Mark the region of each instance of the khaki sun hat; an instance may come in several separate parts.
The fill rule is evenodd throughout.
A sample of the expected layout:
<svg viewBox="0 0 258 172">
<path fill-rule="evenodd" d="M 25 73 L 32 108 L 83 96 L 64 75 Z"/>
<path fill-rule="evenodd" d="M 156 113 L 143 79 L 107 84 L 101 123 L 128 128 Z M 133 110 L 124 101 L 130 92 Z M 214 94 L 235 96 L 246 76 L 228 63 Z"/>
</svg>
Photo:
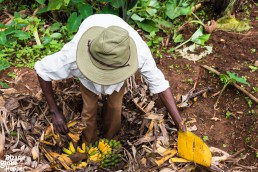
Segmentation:
<svg viewBox="0 0 258 172">
<path fill-rule="evenodd" d="M 76 59 L 77 65 L 79 69 L 86 78 L 95 83 L 102 85 L 111 85 L 119 83 L 125 80 L 131 76 L 137 71 L 138 67 L 138 62 L 137 51 L 135 43 L 129 35 L 128 31 L 120 27 L 116 26 L 111 26 L 106 28 L 97 26 L 95 26 L 88 29 L 82 36 L 79 41 L 77 49 Z"/>
</svg>

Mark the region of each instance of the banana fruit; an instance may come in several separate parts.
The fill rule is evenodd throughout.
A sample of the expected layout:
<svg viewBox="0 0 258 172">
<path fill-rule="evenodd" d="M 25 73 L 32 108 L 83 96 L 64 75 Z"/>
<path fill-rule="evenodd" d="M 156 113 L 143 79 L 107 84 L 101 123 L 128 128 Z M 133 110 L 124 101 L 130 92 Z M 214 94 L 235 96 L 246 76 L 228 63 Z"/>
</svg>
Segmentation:
<svg viewBox="0 0 258 172">
<path fill-rule="evenodd" d="M 55 152 L 51 152 L 51 156 L 54 158 L 58 158 L 59 161 L 62 166 L 66 169 L 71 169 L 75 171 L 79 169 L 87 167 L 88 163 L 91 161 L 98 163 L 101 167 L 106 168 L 111 168 L 113 167 L 120 162 L 121 162 L 123 156 L 119 152 L 119 151 L 122 146 L 120 142 L 115 140 L 100 139 L 100 140 L 96 142 L 93 144 L 86 145 L 86 143 L 82 143 L 82 145 L 78 145 L 75 149 L 75 146 L 72 141 L 70 142 L 69 143 L 67 148 L 62 148 L 63 154 L 59 155 L 54 153 Z M 72 163 L 68 156 L 73 155 L 77 154 L 75 153 L 79 153 L 88 154 L 88 158 L 87 160 L 79 161 L 81 162 Z M 68 125 L 74 126 L 77 124 L 75 123 L 71 123 Z"/>
</svg>

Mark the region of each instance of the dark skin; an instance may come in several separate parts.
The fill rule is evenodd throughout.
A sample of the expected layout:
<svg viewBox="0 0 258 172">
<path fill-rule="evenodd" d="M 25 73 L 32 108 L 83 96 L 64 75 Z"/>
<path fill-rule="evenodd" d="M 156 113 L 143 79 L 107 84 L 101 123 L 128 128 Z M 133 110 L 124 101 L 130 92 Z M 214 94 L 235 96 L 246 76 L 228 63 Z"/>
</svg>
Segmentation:
<svg viewBox="0 0 258 172">
<path fill-rule="evenodd" d="M 43 80 L 39 75 L 38 78 L 40 85 L 49 107 L 49 110 L 52 115 L 52 121 L 54 126 L 58 131 L 59 133 L 63 134 L 67 132 L 68 130 L 67 126 L 66 125 L 66 120 L 62 112 L 58 107 L 54 98 L 53 88 L 52 87 L 52 83 L 51 81 L 47 81 Z"/>
<path fill-rule="evenodd" d="M 49 106 L 50 113 L 52 113 L 52 121 L 54 126 L 58 131 L 59 133 L 64 134 L 68 132 L 68 129 L 66 125 L 66 120 L 62 112 L 58 107 L 54 98 L 54 95 L 52 87 L 52 82 L 43 80 L 39 75 L 38 78 L 42 90 L 47 102 Z M 178 129 L 183 130 L 181 131 L 186 131 L 186 126 L 185 126 L 181 116 L 180 115 L 176 106 L 176 104 L 170 88 L 169 88 L 164 91 L 158 94 L 161 100 L 167 109 L 170 115 L 174 121 Z"/>
</svg>

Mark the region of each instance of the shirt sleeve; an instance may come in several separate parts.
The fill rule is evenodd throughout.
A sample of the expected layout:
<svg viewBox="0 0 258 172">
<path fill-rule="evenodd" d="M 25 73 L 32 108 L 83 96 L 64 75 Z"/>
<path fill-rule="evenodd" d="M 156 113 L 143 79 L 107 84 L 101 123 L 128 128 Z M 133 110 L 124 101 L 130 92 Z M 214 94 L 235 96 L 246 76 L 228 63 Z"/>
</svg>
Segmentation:
<svg viewBox="0 0 258 172">
<path fill-rule="evenodd" d="M 73 75 L 73 68 L 76 64 L 75 60 L 76 60 L 76 47 L 73 42 L 74 41 L 72 41 L 68 43 L 64 45 L 64 46 L 60 51 L 53 54 L 45 57 L 41 60 L 36 62 L 34 67 L 36 71 L 36 72 L 43 80 L 48 81 L 56 80 L 60 80 L 72 77 Z"/>
<path fill-rule="evenodd" d="M 139 55 L 143 57 L 139 57 L 140 59 L 140 66 L 139 70 L 143 76 L 145 80 L 148 84 L 149 86 L 150 92 L 154 94 L 159 93 L 166 90 L 168 87 L 169 89 L 169 82 L 165 79 L 164 74 L 160 71 L 162 70 L 158 69 L 150 51 L 147 45 L 142 45 L 145 47 L 139 51 L 143 52 L 144 53 Z M 142 59 L 142 63 L 141 61 Z"/>
</svg>

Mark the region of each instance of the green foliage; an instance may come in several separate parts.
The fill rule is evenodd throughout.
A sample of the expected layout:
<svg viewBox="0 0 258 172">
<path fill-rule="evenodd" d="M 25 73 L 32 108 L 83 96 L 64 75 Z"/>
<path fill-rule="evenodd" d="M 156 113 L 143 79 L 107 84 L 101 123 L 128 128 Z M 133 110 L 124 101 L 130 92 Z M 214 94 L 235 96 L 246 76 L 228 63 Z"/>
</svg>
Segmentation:
<svg viewBox="0 0 258 172">
<path fill-rule="evenodd" d="M 186 43 L 191 42 L 198 44 L 203 46 L 205 43 L 205 42 L 209 40 L 210 36 L 210 34 L 204 34 L 203 30 L 203 26 L 200 26 L 199 29 L 197 29 L 195 33 L 187 40 L 176 47 L 171 49 L 170 52 L 172 52 L 186 44 Z M 181 37 L 180 40 L 181 42 Z"/>
<path fill-rule="evenodd" d="M 51 0 L 46 4 L 46 0 L 37 0 L 37 1 L 40 5 L 45 4 L 46 6 L 38 11 L 39 14 L 46 13 L 50 12 L 55 14 L 57 14 L 53 16 L 55 20 L 59 21 L 61 17 L 58 17 L 58 12 L 62 12 L 69 16 L 67 22 L 67 28 L 69 32 L 74 33 L 78 30 L 79 27 L 82 20 L 95 13 L 110 13 L 118 15 L 119 9 L 121 7 L 126 5 L 128 8 L 128 1 L 122 0 L 99 0 L 95 1 L 75 0 Z"/>
<path fill-rule="evenodd" d="M 227 111 L 225 115 L 226 119 L 229 119 L 231 117 L 232 113 L 229 111 Z"/>
<path fill-rule="evenodd" d="M 9 62 L 8 61 L 4 59 L 0 59 L 0 71 L 1 71 L 10 67 Z M 8 88 L 9 87 L 8 84 L 4 83 L 1 81 L 0 82 L 0 87 L 4 88 Z"/>
<path fill-rule="evenodd" d="M 198 30 L 191 36 L 190 41 L 194 42 L 195 43 L 200 45 L 204 45 L 205 42 L 209 40 L 210 34 L 204 34 L 203 29 L 203 28 L 201 25 Z"/>
<path fill-rule="evenodd" d="M 241 77 L 239 77 L 234 73 L 227 71 L 227 75 L 225 74 L 220 74 L 220 79 L 224 84 L 226 86 L 229 84 L 238 83 L 236 82 L 240 83 L 250 86 L 250 85 L 246 80 L 245 78 Z"/>
<path fill-rule="evenodd" d="M 80 25 L 82 18 L 82 16 L 77 16 L 77 13 L 75 12 L 73 12 L 70 16 L 67 22 L 67 28 L 69 32 L 76 32 L 78 29 Z"/>
<path fill-rule="evenodd" d="M 249 107 L 251 108 L 253 104 L 252 100 L 248 97 L 245 97 L 245 98 L 247 102 Z"/>
<path fill-rule="evenodd" d="M 203 141 L 208 141 L 209 140 L 208 136 L 205 135 L 202 137 Z"/>
<path fill-rule="evenodd" d="M 1 81 L 0 82 L 0 87 L 5 88 L 5 89 L 10 87 L 9 86 L 9 85 Z"/>
<path fill-rule="evenodd" d="M 258 70 L 258 67 L 256 66 L 254 66 L 250 65 L 249 67 L 251 70 L 251 72 L 254 72 Z"/>
<path fill-rule="evenodd" d="M 222 94 L 226 88 L 229 84 L 238 83 L 244 84 L 250 86 L 250 85 L 246 80 L 245 78 L 241 77 L 239 77 L 234 73 L 227 71 L 227 74 L 220 74 L 220 76 L 219 76 L 221 81 L 224 85 L 220 93 L 216 102 L 215 103 L 214 107 L 215 109 L 217 105 Z"/>
<path fill-rule="evenodd" d="M 9 67 L 10 67 L 10 65 L 8 61 L 4 59 L 0 59 L 0 71 L 1 71 Z"/>
<path fill-rule="evenodd" d="M 156 33 L 160 31 L 168 35 L 172 35 L 172 40 L 175 44 L 184 42 L 183 35 L 177 32 L 177 28 L 189 19 L 187 15 L 192 14 L 193 0 L 167 0 L 163 1 L 153 0 L 129 0 L 98 0 L 94 1 L 76 0 L 36 0 L 35 3 L 30 1 L 22 2 L 16 10 L 13 6 L 17 3 L 10 3 L 13 1 L 8 1 L 3 8 L 8 9 L 13 9 L 10 11 L 15 11 L 18 9 L 25 9 L 29 7 L 33 10 L 37 8 L 39 9 L 36 15 L 32 17 L 28 16 L 20 16 L 18 12 L 14 12 L 14 18 L 11 24 L 8 25 L 0 24 L 0 59 L 5 59 L 9 61 L 11 65 L 14 65 L 18 67 L 22 66 L 33 67 L 35 62 L 47 55 L 52 54 L 60 50 L 65 42 L 69 41 L 77 31 L 82 21 L 89 16 L 96 13 L 106 13 L 118 15 L 120 8 L 123 8 L 123 15 L 127 15 L 126 19 L 131 25 L 136 24 L 138 27 L 147 32 L 146 37 L 148 41 L 147 43 L 150 47 L 152 52 L 156 54 L 156 56 L 160 57 L 165 48 L 159 49 L 164 36 L 157 35 Z M 202 35 L 195 33 L 190 41 L 198 43 L 202 45 L 208 39 L 208 35 Z M 196 31 L 200 32 L 201 28 Z M 181 20 L 183 16 L 185 20 Z"/>
<path fill-rule="evenodd" d="M 0 31 L 0 48 L 1 50 L 0 55 L 0 59 L 4 59 L 9 61 L 12 64 L 18 67 L 22 66 L 33 67 L 35 62 L 45 56 L 53 53 L 59 51 L 64 44 L 63 40 L 64 41 L 70 40 L 72 37 L 72 35 L 68 33 L 67 28 L 60 23 L 55 23 L 49 27 L 44 27 L 46 22 L 36 17 L 27 17 L 23 18 L 16 13 L 15 12 L 14 18 L 11 24 L 7 25 L 1 25 L 4 31 Z"/>
<path fill-rule="evenodd" d="M 173 20 L 174 19 L 180 16 L 187 15 L 191 13 L 192 12 L 192 8 L 194 4 L 192 1 L 176 0 L 168 0 L 167 4 L 166 5 L 166 12 L 165 12 L 168 17 Z"/>
</svg>

